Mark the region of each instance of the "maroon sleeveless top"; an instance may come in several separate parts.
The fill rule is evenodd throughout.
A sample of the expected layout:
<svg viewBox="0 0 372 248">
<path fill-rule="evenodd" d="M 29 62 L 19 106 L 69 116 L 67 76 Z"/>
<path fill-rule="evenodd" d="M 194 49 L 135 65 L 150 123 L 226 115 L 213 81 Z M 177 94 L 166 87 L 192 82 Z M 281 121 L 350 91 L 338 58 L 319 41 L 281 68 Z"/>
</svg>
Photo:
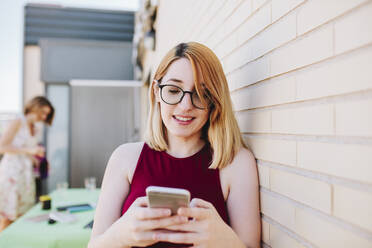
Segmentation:
<svg viewBox="0 0 372 248">
<path fill-rule="evenodd" d="M 207 143 L 199 152 L 189 157 L 183 158 L 176 158 L 166 153 L 153 150 L 145 143 L 141 152 L 133 177 L 129 193 L 123 204 L 122 211 L 122 216 L 136 199 L 136 198 L 147 195 L 145 191 L 148 186 L 158 186 L 182 188 L 190 191 L 191 195 L 191 199 L 195 198 L 199 198 L 212 203 L 224 221 L 229 225 L 228 213 L 220 182 L 219 169 L 208 169 L 212 159 L 212 152 L 210 147 Z M 185 247 L 185 245 L 178 245 L 161 242 L 148 247 L 157 248 Z"/>
</svg>

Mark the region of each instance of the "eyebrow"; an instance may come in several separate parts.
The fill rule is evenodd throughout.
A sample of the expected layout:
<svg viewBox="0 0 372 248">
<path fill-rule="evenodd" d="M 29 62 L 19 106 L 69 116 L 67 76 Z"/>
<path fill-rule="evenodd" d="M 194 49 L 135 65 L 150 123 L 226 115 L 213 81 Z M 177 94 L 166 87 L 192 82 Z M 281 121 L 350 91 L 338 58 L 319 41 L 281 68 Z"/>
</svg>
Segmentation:
<svg viewBox="0 0 372 248">
<path fill-rule="evenodd" d="M 183 81 L 179 79 L 173 78 L 171 78 L 167 80 L 167 82 L 170 81 L 178 82 L 179 83 L 183 83 Z"/>
</svg>

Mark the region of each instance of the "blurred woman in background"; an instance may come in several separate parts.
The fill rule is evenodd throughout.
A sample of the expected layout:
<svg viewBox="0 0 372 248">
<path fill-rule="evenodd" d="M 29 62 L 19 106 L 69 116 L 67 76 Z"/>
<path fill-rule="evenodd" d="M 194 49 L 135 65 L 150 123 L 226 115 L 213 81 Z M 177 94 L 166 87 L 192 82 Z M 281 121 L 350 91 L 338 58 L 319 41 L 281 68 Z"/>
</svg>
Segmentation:
<svg viewBox="0 0 372 248">
<path fill-rule="evenodd" d="M 43 157 L 45 153 L 44 148 L 38 145 L 38 138 L 40 130 L 36 128 L 35 123 L 42 122 L 51 125 L 54 117 L 54 108 L 47 98 L 38 95 L 27 103 L 24 110 L 24 114 L 11 122 L 3 134 L 0 138 L 0 154 L 5 154 L 0 162 L 0 232 L 4 229 L 16 219 L 24 213 L 35 204 L 35 180 L 33 174 L 33 166 L 37 166 L 35 156 Z"/>
</svg>

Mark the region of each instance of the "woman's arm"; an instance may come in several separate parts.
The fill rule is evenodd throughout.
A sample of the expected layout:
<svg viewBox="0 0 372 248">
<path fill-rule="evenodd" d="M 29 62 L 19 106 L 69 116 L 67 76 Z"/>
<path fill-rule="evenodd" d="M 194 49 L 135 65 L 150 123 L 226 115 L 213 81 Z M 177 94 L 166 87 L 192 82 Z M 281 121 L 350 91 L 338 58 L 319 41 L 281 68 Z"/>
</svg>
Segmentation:
<svg viewBox="0 0 372 248">
<path fill-rule="evenodd" d="M 134 164 L 134 167 L 137 163 L 138 157 L 143 143 L 137 143 L 135 144 L 125 144 L 118 147 L 111 156 L 107 165 L 102 184 L 101 191 L 95 214 L 93 228 L 89 245 L 89 247 L 116 247 L 117 243 L 105 234 L 106 230 L 116 221 L 120 218 L 122 205 L 129 191 L 128 171 L 130 170 L 129 166 Z"/>
<path fill-rule="evenodd" d="M 135 200 L 123 216 L 121 216 L 122 205 L 129 191 L 130 182 L 130 178 L 137 164 L 138 159 L 144 143 L 134 143 L 123 145 L 116 149 L 108 162 L 96 211 L 91 238 L 88 246 L 89 248 L 108 247 L 119 247 L 126 248 L 134 246 L 147 246 L 157 242 L 154 238 L 155 230 L 169 226 L 186 222 L 188 218 L 183 218 L 179 216 L 170 216 L 172 212 L 168 209 L 151 209 L 147 207 L 147 197 L 140 197 Z"/>
<path fill-rule="evenodd" d="M 252 248 L 260 247 L 261 233 L 261 224 L 259 198 L 259 185 L 256 161 L 252 153 L 245 149 L 241 149 L 235 158 L 233 162 L 227 169 L 231 171 L 227 171 L 230 184 L 230 189 L 227 201 L 227 205 L 229 213 L 231 227 L 247 247 Z"/>
<path fill-rule="evenodd" d="M 14 147 L 12 144 L 13 140 L 20 128 L 22 123 L 21 119 L 16 119 L 11 122 L 5 130 L 3 134 L 0 138 L 0 154 L 9 153 L 31 154 L 31 152 L 30 148 L 22 147 L 23 148 L 18 147 Z"/>
</svg>

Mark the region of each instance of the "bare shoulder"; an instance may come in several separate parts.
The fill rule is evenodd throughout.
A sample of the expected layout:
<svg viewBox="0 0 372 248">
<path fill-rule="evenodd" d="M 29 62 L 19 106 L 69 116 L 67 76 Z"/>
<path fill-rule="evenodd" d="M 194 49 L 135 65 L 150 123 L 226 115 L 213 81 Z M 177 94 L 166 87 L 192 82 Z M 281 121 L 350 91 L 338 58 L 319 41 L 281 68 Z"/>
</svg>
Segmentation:
<svg viewBox="0 0 372 248">
<path fill-rule="evenodd" d="M 251 151 L 245 148 L 241 148 L 237 154 L 235 156 L 231 164 L 230 164 L 223 170 L 226 170 L 226 173 L 231 174 L 237 174 L 246 172 L 251 171 L 256 171 L 257 167 L 256 163 L 256 159 Z"/>
<path fill-rule="evenodd" d="M 137 142 L 135 143 L 126 143 L 121 145 L 115 149 L 111 156 L 109 161 L 108 166 L 113 167 L 115 167 L 115 170 L 119 170 L 125 172 L 125 174 L 129 176 L 130 178 L 135 168 L 144 144 L 144 142 Z"/>
<path fill-rule="evenodd" d="M 22 123 L 22 119 L 21 118 L 17 118 L 13 120 L 9 123 L 8 128 L 8 129 L 13 130 L 17 130 L 21 127 Z"/>
<path fill-rule="evenodd" d="M 138 142 L 134 143 L 126 143 L 121 145 L 115 149 L 112 155 L 119 156 L 124 156 L 128 159 L 130 159 L 132 157 L 136 157 L 136 155 L 140 153 L 143 147 L 144 143 L 145 142 Z"/>
<path fill-rule="evenodd" d="M 234 184 L 240 184 L 241 181 L 248 181 L 254 184 L 257 180 L 257 166 L 255 158 L 252 152 L 245 148 L 241 148 L 234 158 L 232 162 L 227 166 L 221 170 L 221 174 L 223 183 L 227 188 L 226 192 L 229 192 L 232 188 Z"/>
<path fill-rule="evenodd" d="M 22 124 L 22 120 L 19 118 L 18 118 L 11 121 L 6 128 L 3 134 L 3 135 L 0 136 L 0 145 L 4 145 L 10 143 L 11 143 L 12 139 L 13 139 L 20 128 Z"/>
</svg>

